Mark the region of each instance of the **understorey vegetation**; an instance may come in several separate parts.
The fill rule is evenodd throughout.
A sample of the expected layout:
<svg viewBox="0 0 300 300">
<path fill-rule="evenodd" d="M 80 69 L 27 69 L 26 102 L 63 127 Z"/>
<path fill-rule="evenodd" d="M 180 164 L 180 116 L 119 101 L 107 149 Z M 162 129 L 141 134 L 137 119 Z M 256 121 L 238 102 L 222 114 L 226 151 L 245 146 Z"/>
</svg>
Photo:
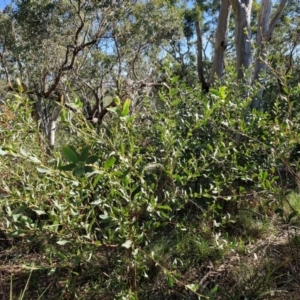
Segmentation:
<svg viewBox="0 0 300 300">
<path fill-rule="evenodd" d="M 169 77 L 165 88 L 161 89 L 157 98 L 157 109 L 150 108 L 152 99 L 145 99 L 143 111 L 131 115 L 131 103 L 128 98 L 123 104 L 116 99 L 117 105 L 109 111 L 109 125 L 102 125 L 97 128 L 72 112 L 71 121 L 62 119 L 59 139 L 68 140 L 67 144 L 58 145 L 52 156 L 47 155 L 47 143 L 36 126 L 31 113 L 31 104 L 26 95 L 11 94 L 1 113 L 1 243 L 1 258 L 3 262 L 1 285 L 6 286 L 6 292 L 24 299 L 169 299 L 264 299 L 287 299 L 299 281 L 297 250 L 299 246 L 298 236 L 299 214 L 297 147 L 299 143 L 299 121 L 296 116 L 291 120 L 288 116 L 289 105 L 285 117 L 275 109 L 286 100 L 278 96 L 272 114 L 253 111 L 247 120 L 247 104 L 238 95 L 237 86 L 229 81 L 204 94 L 199 87 L 191 89 L 174 77 Z M 273 242 L 279 243 L 276 237 L 282 231 L 289 236 L 279 245 L 289 250 L 280 254 L 290 261 L 283 262 L 278 253 L 272 252 Z M 288 275 L 285 270 L 292 261 L 295 269 Z M 256 241 L 262 242 L 262 250 L 256 245 Z M 227 259 L 235 261 L 227 266 Z M 249 101 L 255 96 L 250 92 Z"/>
<path fill-rule="evenodd" d="M 298 299 L 300 287 L 300 161 L 299 1 L 205 0 L 189 1 L 135 0 L 113 1 L 79 0 L 12 0 L 0 13 L 0 299 L 14 299 L 185 300 Z"/>
</svg>

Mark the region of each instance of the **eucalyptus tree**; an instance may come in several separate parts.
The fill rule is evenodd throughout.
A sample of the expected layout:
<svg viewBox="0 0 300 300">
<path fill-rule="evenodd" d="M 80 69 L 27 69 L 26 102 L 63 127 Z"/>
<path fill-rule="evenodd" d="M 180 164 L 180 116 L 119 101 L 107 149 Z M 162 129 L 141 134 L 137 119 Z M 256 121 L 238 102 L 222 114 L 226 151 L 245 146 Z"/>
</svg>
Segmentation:
<svg viewBox="0 0 300 300">
<path fill-rule="evenodd" d="M 272 5 L 274 5 L 271 0 L 262 0 L 260 4 L 257 3 L 252 0 L 225 0 L 221 2 L 218 20 L 218 24 L 215 35 L 215 39 L 213 65 L 213 73 L 220 77 L 224 71 L 224 65 L 223 63 L 224 55 L 227 45 L 227 36 L 230 14 L 232 10 L 235 22 L 235 34 L 236 68 L 238 79 L 244 79 L 244 70 L 250 68 L 253 62 L 253 48 L 256 49 L 254 74 L 252 79 L 257 80 L 262 71 L 266 69 L 266 64 L 268 44 L 272 38 L 276 25 L 280 22 L 280 18 L 287 3 L 287 0 L 282 0 L 272 14 Z M 251 33 L 253 26 L 256 30 L 256 42 L 252 46 L 252 33 Z M 260 6 L 258 19 L 257 19 L 253 11 L 253 5 Z"/>
<path fill-rule="evenodd" d="M 293 105 L 293 109 L 289 109 L 291 115 L 297 114 L 298 110 L 299 96 L 299 89 L 298 84 L 300 79 L 299 74 L 300 34 L 299 26 L 300 22 L 300 9 L 298 1 L 289 1 L 289 5 L 287 5 L 280 19 L 279 26 L 278 25 L 268 45 L 267 68 L 272 70 L 273 76 L 271 79 L 269 75 L 265 75 L 269 79 L 266 92 L 264 94 L 264 101 L 262 104 L 268 108 L 269 112 L 275 101 L 279 101 L 281 104 L 282 111 L 285 111 L 284 107 L 287 108 L 288 104 Z M 258 80 L 262 84 L 265 82 L 262 78 Z"/>
<path fill-rule="evenodd" d="M 191 12 L 188 16 L 191 19 L 188 23 L 189 35 L 195 34 L 197 41 L 197 50 L 198 56 L 197 68 L 200 81 L 205 88 L 209 84 L 213 84 L 215 78 L 221 78 L 225 74 L 226 68 L 224 63 L 229 44 L 228 39 L 229 34 L 234 30 L 235 57 L 234 58 L 236 67 L 237 79 L 245 82 L 245 71 L 253 66 L 253 71 L 252 78 L 248 78 L 248 85 L 258 81 L 262 73 L 266 71 L 268 64 L 268 54 L 270 43 L 275 30 L 276 25 L 280 25 L 282 15 L 287 5 L 287 0 L 282 0 L 278 3 L 270 0 L 262 0 L 260 3 L 252 0 L 224 0 L 220 1 L 206 0 L 195 0 L 193 8 L 186 9 Z M 210 37 L 214 31 L 213 43 L 210 44 L 213 50 L 211 71 L 204 74 L 203 54 L 204 49 L 203 44 L 203 33 L 209 33 Z M 263 104 L 258 98 L 257 101 L 253 101 L 252 108 L 258 108 Z M 254 31 L 256 38 L 254 42 L 252 32 Z"/>
<path fill-rule="evenodd" d="M 100 43 L 101 40 L 106 38 L 111 28 L 130 7 L 131 1 L 124 1 L 124 7 L 114 3 L 91 1 L 66 1 L 62 0 L 56 1 L 39 1 L 17 0 L 12 7 L 1 17 L 9 20 L 11 29 L 7 34 L 11 35 L 10 44 L 6 44 L 6 51 L 12 56 L 17 68 L 16 74 L 22 83 L 24 90 L 31 98 L 34 104 L 37 119 L 42 121 L 43 128 L 50 142 L 50 148 L 54 148 L 54 140 L 57 120 L 60 113 L 60 105 L 56 105 L 56 101 L 68 107 L 67 98 L 67 92 L 68 79 L 71 74 L 76 79 L 80 74 L 83 64 L 88 58 L 90 49 Z M 3 32 L 4 38 L 7 33 Z"/>
<path fill-rule="evenodd" d="M 228 32 L 229 22 L 231 11 L 231 5 L 230 0 L 223 0 L 221 2 L 217 28 L 216 28 L 214 48 L 213 64 L 212 69 L 212 76 L 210 81 L 213 82 L 214 78 L 216 77 L 220 78 L 224 75 L 225 63 L 224 64 L 226 51 L 228 44 Z"/>
<path fill-rule="evenodd" d="M 122 98 L 130 96 L 143 87 L 156 84 L 158 76 L 156 69 L 160 67 L 161 46 L 180 37 L 181 30 L 180 17 L 176 8 L 161 0 L 141 1 L 128 0 L 120 1 L 67 0 L 39 0 L 35 1 L 25 0 L 17 0 L 1 14 L 0 21 L 7 26 L 1 28 L 0 44 L 2 72 L 10 85 L 13 78 L 20 78 L 23 88 L 34 104 L 37 118 L 42 124 L 49 141 L 50 148 L 54 148 L 54 141 L 58 118 L 62 107 L 81 113 L 78 108 L 70 103 L 75 95 L 86 107 L 85 114 L 88 119 L 96 120 L 100 123 L 107 111 L 104 102 L 105 94 L 112 89 Z"/>
</svg>

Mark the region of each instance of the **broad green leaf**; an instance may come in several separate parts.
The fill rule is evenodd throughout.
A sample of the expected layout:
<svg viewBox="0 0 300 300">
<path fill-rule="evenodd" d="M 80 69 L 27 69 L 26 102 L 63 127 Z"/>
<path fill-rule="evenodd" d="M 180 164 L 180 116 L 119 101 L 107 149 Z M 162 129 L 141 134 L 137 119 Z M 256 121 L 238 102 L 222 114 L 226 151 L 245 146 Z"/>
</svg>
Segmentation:
<svg viewBox="0 0 300 300">
<path fill-rule="evenodd" d="M 78 164 L 72 163 L 64 166 L 59 166 L 58 169 L 62 171 L 71 171 L 75 169 L 77 165 Z"/>
<path fill-rule="evenodd" d="M 78 157 L 74 151 L 75 150 L 73 150 L 69 147 L 63 147 L 62 150 L 62 152 L 64 156 L 69 162 L 74 163 L 78 163 Z"/>
<path fill-rule="evenodd" d="M 298 215 L 298 214 L 296 211 L 292 211 L 294 212 L 290 213 L 287 219 L 288 224 L 292 219 Z"/>
<path fill-rule="evenodd" d="M 171 103 L 173 107 L 174 106 L 178 106 L 180 103 L 180 101 L 181 100 L 177 99 L 175 100 Z"/>
<path fill-rule="evenodd" d="M 167 99 L 164 94 L 162 94 L 159 90 L 159 96 L 160 100 L 165 101 L 163 102 L 167 102 Z"/>
<path fill-rule="evenodd" d="M 179 81 L 179 76 L 173 76 L 171 79 L 171 83 L 173 84 Z"/>
<path fill-rule="evenodd" d="M 118 106 L 119 106 L 121 102 L 119 97 L 117 95 L 114 100 L 115 104 Z"/>
<path fill-rule="evenodd" d="M 218 285 L 217 285 L 210 291 L 210 295 L 214 295 L 218 290 Z"/>
<path fill-rule="evenodd" d="M 219 88 L 219 94 L 221 98 L 221 99 L 225 99 L 226 97 L 226 91 L 227 87 L 225 86 L 223 86 Z"/>
<path fill-rule="evenodd" d="M 268 176 L 268 172 L 266 170 L 263 174 L 263 180 L 267 180 L 266 179 Z"/>
<path fill-rule="evenodd" d="M 73 175 L 77 177 L 79 177 L 84 174 L 84 167 L 80 166 L 80 167 L 75 168 L 73 172 Z"/>
<path fill-rule="evenodd" d="M 220 96 L 220 94 L 218 90 L 211 88 L 209 90 L 210 93 L 218 97 Z"/>
<path fill-rule="evenodd" d="M 165 205 L 160 205 L 156 207 L 159 209 L 160 209 L 172 211 L 172 210 L 169 206 Z"/>
<path fill-rule="evenodd" d="M 86 173 L 90 173 L 94 171 L 94 169 L 90 166 L 85 166 L 84 169 L 85 174 Z"/>
<path fill-rule="evenodd" d="M 120 176 L 121 179 L 125 179 L 127 177 L 131 170 L 131 167 L 129 167 L 123 172 L 121 172 L 117 174 L 117 172 L 115 172 L 116 174 L 116 176 Z"/>
<path fill-rule="evenodd" d="M 74 150 L 72 151 L 74 152 L 79 159 L 80 155 L 77 151 L 77 150 L 74 146 L 70 145 L 68 147 L 72 150 Z"/>
<path fill-rule="evenodd" d="M 79 99 L 81 98 L 75 98 L 74 101 L 75 105 L 79 108 L 82 108 L 83 106 L 83 102 Z"/>
<path fill-rule="evenodd" d="M 122 116 L 127 116 L 129 114 L 129 110 L 131 102 L 130 98 L 129 100 L 128 98 L 124 103 L 123 105 Z"/>
<path fill-rule="evenodd" d="M 123 141 L 120 141 L 120 151 L 123 156 L 125 153 L 125 147 Z"/>
<path fill-rule="evenodd" d="M 116 159 L 115 157 L 111 157 L 105 162 L 104 167 L 104 169 L 108 169 L 113 166 L 116 160 Z"/>
<path fill-rule="evenodd" d="M 15 215 L 19 214 L 23 212 L 27 209 L 27 208 L 28 207 L 23 205 L 19 207 L 12 212 L 13 215 Z"/>
<path fill-rule="evenodd" d="M 79 158 L 80 161 L 84 161 L 85 162 L 88 158 L 89 156 L 90 146 L 87 146 L 83 148 Z"/>
<path fill-rule="evenodd" d="M 98 162 L 99 157 L 95 155 L 91 155 L 93 156 L 89 156 L 86 161 L 87 164 L 94 164 L 97 160 Z"/>
<path fill-rule="evenodd" d="M 168 286 L 171 287 L 173 287 L 174 283 L 174 277 L 168 273 L 166 274 L 167 276 Z"/>
<path fill-rule="evenodd" d="M 169 217 L 162 211 L 157 211 L 157 213 L 159 216 L 159 217 L 167 219 Z"/>
<path fill-rule="evenodd" d="M 95 186 L 97 185 L 99 181 L 103 176 L 104 175 L 100 174 L 96 176 L 93 182 L 93 187 L 97 187 Z"/>
<path fill-rule="evenodd" d="M 65 108 L 63 108 L 61 112 L 61 118 L 60 116 L 61 122 L 63 122 L 67 121 L 67 112 Z"/>
</svg>

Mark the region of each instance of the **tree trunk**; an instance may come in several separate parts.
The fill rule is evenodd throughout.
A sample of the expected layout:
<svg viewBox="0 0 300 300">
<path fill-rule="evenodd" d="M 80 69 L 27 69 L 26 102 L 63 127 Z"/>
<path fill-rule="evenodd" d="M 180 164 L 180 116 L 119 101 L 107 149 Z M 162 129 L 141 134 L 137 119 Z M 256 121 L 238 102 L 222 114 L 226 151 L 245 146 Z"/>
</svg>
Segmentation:
<svg viewBox="0 0 300 300">
<path fill-rule="evenodd" d="M 231 9 L 231 5 L 230 0 L 222 0 L 220 10 L 218 21 L 218 25 L 216 31 L 215 39 L 214 52 L 212 71 L 212 76 L 210 81 L 212 84 L 215 78 L 220 78 L 224 75 L 225 65 L 225 54 L 227 46 L 227 38 L 228 26 L 230 17 Z"/>
<path fill-rule="evenodd" d="M 37 122 L 39 123 L 39 119 L 42 123 L 37 125 L 41 127 L 42 131 L 43 129 L 44 136 L 46 136 L 48 142 L 47 149 L 47 154 L 51 156 L 55 146 L 55 140 L 57 128 L 58 120 L 61 112 L 61 108 L 60 106 L 49 108 L 43 101 L 42 97 L 38 95 L 38 99 L 36 104 L 36 108 Z M 53 101 L 51 100 L 47 99 L 49 100 L 47 101 Z"/>
<path fill-rule="evenodd" d="M 55 143 L 55 139 L 57 127 L 57 120 L 53 120 L 53 118 L 49 123 L 49 150 L 50 150 L 48 154 L 51 154 L 54 149 Z"/>
<path fill-rule="evenodd" d="M 195 23 L 197 39 L 197 69 L 199 81 L 202 85 L 202 90 L 206 92 L 210 91 L 209 90 L 209 86 L 205 79 L 204 74 L 203 56 L 202 53 L 203 49 L 202 44 L 202 36 L 201 32 L 200 25 L 199 21 L 196 21 Z"/>
<path fill-rule="evenodd" d="M 261 4 L 261 8 L 258 23 L 258 29 L 256 42 L 257 52 L 254 70 L 253 79 L 253 83 L 260 80 L 260 76 L 267 68 L 267 61 L 268 49 L 269 43 L 273 35 L 275 27 L 278 22 L 283 10 L 287 3 L 287 0 L 282 0 L 270 22 L 270 20 L 272 1 L 270 0 L 262 0 Z M 262 110 L 264 105 L 263 100 L 263 95 L 264 87 L 259 92 L 258 97 L 252 101 L 251 105 L 251 109 Z"/>
<path fill-rule="evenodd" d="M 250 20 L 253 0 L 230 0 L 232 5 L 233 10 L 235 15 L 236 22 L 235 27 L 235 34 L 236 56 L 236 62 L 237 78 L 245 80 L 244 71 L 250 67 L 252 61 L 251 50 L 251 33 Z"/>
</svg>

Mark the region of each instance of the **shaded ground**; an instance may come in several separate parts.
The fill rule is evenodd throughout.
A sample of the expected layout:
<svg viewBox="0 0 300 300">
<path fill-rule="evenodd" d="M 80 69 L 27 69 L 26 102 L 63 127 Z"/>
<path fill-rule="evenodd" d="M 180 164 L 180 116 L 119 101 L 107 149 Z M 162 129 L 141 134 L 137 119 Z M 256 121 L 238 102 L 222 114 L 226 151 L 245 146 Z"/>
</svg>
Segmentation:
<svg viewBox="0 0 300 300">
<path fill-rule="evenodd" d="M 147 284 L 142 286 L 143 291 L 140 295 L 140 299 L 197 299 L 196 295 L 188 291 L 180 283 L 185 285 L 192 284 L 198 285 L 198 293 L 207 295 L 207 291 L 211 290 L 218 284 L 218 288 L 212 299 L 247 299 L 300 300 L 300 227 L 284 225 L 277 225 L 275 232 L 267 235 L 244 247 L 242 251 L 229 252 L 223 260 L 218 262 L 206 261 L 200 265 L 194 266 L 181 275 L 178 282 L 171 287 L 167 284 L 164 272 L 160 272 Z M 0 300 L 9 299 L 11 288 L 15 299 L 113 299 L 113 295 L 108 295 L 91 293 L 91 287 L 84 274 L 87 270 L 79 274 L 69 274 L 62 269 L 58 272 L 51 274 L 51 269 L 55 271 L 55 264 L 51 265 L 38 253 L 21 253 L 21 247 L 15 242 L 14 244 L 1 232 L 0 243 Z M 24 290 L 28 281 L 26 292 Z M 24 297 L 20 297 L 24 291 Z"/>
</svg>

